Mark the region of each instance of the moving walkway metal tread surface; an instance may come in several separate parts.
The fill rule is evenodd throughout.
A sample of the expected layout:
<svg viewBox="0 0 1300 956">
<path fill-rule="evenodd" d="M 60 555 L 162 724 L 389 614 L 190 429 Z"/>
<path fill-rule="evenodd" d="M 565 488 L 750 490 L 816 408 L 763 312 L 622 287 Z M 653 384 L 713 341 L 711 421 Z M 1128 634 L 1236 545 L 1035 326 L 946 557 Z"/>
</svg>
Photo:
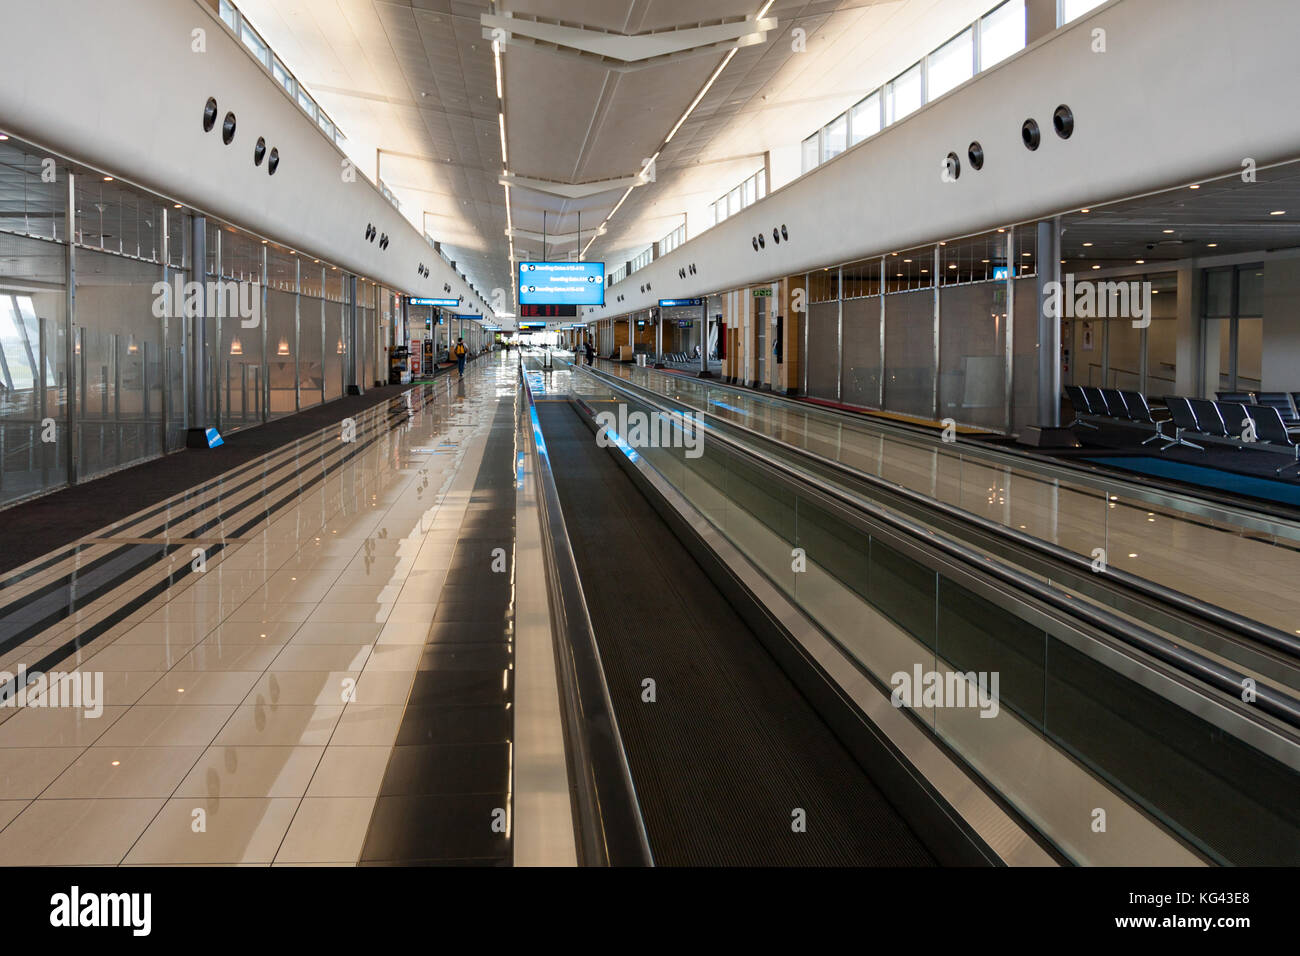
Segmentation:
<svg viewBox="0 0 1300 956">
<path fill-rule="evenodd" d="M 933 865 L 935 860 L 774 661 L 752 631 L 707 578 L 686 549 L 567 403 L 542 403 L 538 407 L 571 540 L 656 862 L 662 865 Z M 657 701 L 642 703 L 642 680 L 655 680 Z M 794 809 L 806 810 L 807 832 L 792 831 Z"/>
</svg>

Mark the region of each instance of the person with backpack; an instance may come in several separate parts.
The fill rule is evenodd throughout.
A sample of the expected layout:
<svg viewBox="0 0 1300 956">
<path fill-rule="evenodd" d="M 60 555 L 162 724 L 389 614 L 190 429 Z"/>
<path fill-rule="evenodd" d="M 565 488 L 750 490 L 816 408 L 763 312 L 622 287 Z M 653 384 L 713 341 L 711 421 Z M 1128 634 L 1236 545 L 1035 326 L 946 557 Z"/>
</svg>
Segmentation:
<svg viewBox="0 0 1300 956">
<path fill-rule="evenodd" d="M 458 376 L 463 378 L 466 360 L 467 350 L 463 338 L 458 338 L 457 343 L 453 351 L 457 362 Z"/>
</svg>

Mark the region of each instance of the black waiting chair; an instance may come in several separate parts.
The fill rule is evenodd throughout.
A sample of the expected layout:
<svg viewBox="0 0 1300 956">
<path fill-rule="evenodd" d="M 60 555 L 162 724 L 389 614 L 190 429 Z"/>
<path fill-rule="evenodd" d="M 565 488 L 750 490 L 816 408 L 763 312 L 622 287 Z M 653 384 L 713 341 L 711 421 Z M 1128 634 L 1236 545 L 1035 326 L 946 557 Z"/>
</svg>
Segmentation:
<svg viewBox="0 0 1300 956">
<path fill-rule="evenodd" d="M 1107 417 L 1114 417 L 1113 410 L 1110 409 L 1102 391 L 1100 388 L 1089 386 L 1084 386 L 1083 391 L 1094 414 L 1098 416 Z"/>
<path fill-rule="evenodd" d="M 1219 402 L 1233 403 L 1247 405 L 1251 405 L 1255 404 L 1255 394 L 1247 391 L 1241 391 L 1237 392 L 1216 392 L 1216 397 Z"/>
<path fill-rule="evenodd" d="M 1260 392 L 1257 396 L 1257 405 L 1272 407 L 1277 410 L 1284 424 L 1289 428 L 1300 426 L 1300 412 L 1295 405 L 1290 394 L 1283 392 Z"/>
<path fill-rule="evenodd" d="M 1190 431 L 1194 433 L 1202 431 L 1201 426 L 1191 400 L 1177 396 L 1165 396 L 1164 400 L 1175 427 L 1175 435 L 1171 438 L 1166 437 L 1167 444 L 1158 449 L 1162 452 L 1172 447 L 1179 446 L 1188 447 L 1198 450 L 1204 450 L 1203 446 L 1197 445 L 1184 439 L 1183 434 Z"/>
<path fill-rule="evenodd" d="M 1191 408 L 1197 420 L 1197 431 L 1204 435 L 1227 439 L 1230 435 L 1222 414 L 1215 402 L 1204 399 L 1189 398 L 1185 400 Z"/>
<path fill-rule="evenodd" d="M 1080 415 L 1095 415 L 1100 413 L 1093 409 L 1083 389 L 1079 386 L 1067 385 L 1064 390 L 1074 410 L 1074 420 L 1065 427 L 1070 428 L 1077 426 L 1096 430 L 1100 427 L 1094 423 L 1082 420 Z"/>
<path fill-rule="evenodd" d="M 1292 449 L 1294 461 L 1275 470 L 1275 474 L 1281 474 L 1289 469 L 1300 467 L 1300 446 L 1293 439 L 1280 413 L 1274 406 L 1256 405 L 1246 410 L 1255 424 L 1255 436 L 1260 442 Z"/>
<path fill-rule="evenodd" d="M 1225 426 L 1227 437 L 1244 441 L 1244 436 L 1254 420 L 1244 403 L 1227 401 L 1219 401 L 1213 403 L 1219 411 Z"/>
<path fill-rule="evenodd" d="M 1108 388 L 1101 391 L 1113 418 L 1132 420 L 1132 414 L 1128 408 L 1127 403 L 1121 391 L 1117 389 Z"/>
<path fill-rule="evenodd" d="M 1163 426 L 1170 419 L 1157 419 L 1145 395 L 1140 392 L 1126 390 L 1121 393 L 1129 410 L 1130 419 L 1141 424 L 1148 424 L 1154 426 L 1155 434 L 1143 441 L 1141 445 L 1147 445 L 1157 441 L 1170 441 L 1169 437 L 1163 432 Z"/>
</svg>

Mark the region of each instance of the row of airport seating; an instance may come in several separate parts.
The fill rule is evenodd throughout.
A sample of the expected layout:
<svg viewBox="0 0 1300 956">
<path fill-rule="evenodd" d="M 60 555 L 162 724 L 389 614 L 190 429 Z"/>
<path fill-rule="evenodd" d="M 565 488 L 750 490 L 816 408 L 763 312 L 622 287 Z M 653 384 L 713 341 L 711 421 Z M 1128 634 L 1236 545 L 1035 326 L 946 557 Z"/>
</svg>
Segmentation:
<svg viewBox="0 0 1300 956">
<path fill-rule="evenodd" d="M 1067 385 L 1064 390 L 1075 410 L 1075 419 L 1068 427 L 1098 428 L 1082 416 L 1154 426 L 1156 433 L 1141 444 L 1163 443 L 1159 451 L 1180 446 L 1204 451 L 1204 446 L 1188 441 L 1186 435 L 1228 443 L 1242 449 L 1262 445 L 1291 450 L 1294 461 L 1275 470 L 1279 474 L 1300 466 L 1300 447 L 1294 436 L 1300 433 L 1300 419 L 1293 396 L 1282 393 L 1222 393 L 1216 401 L 1178 396 L 1163 396 L 1163 407 L 1169 417 L 1160 416 L 1144 394 L 1134 391 Z M 1263 395 L 1288 397 L 1290 406 L 1290 424 L 1277 404 L 1262 402 Z M 1172 436 L 1165 433 L 1165 426 L 1171 424 L 1175 428 Z M 1233 398 L 1244 398 L 1250 401 L 1238 401 Z"/>
<path fill-rule="evenodd" d="M 686 364 L 692 362 L 698 363 L 699 360 L 697 356 L 692 356 L 687 353 L 681 352 L 665 353 L 661 356 L 661 362 L 665 364 Z"/>
</svg>

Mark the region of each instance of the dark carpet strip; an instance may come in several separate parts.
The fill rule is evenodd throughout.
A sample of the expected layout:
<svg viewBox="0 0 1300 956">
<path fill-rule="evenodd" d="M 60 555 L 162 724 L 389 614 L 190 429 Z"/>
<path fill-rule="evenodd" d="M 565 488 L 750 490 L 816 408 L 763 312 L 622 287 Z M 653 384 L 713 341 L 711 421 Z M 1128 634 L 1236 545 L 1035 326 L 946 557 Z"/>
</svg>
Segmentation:
<svg viewBox="0 0 1300 956">
<path fill-rule="evenodd" d="M 395 743 L 376 802 L 361 856 L 361 865 L 509 865 L 513 856 L 510 834 L 502 829 L 510 821 L 513 682 L 513 569 L 515 530 L 514 403 L 502 400 L 493 419 L 484 454 Z M 504 549 L 505 571 L 493 572 L 494 549 Z"/>
</svg>

